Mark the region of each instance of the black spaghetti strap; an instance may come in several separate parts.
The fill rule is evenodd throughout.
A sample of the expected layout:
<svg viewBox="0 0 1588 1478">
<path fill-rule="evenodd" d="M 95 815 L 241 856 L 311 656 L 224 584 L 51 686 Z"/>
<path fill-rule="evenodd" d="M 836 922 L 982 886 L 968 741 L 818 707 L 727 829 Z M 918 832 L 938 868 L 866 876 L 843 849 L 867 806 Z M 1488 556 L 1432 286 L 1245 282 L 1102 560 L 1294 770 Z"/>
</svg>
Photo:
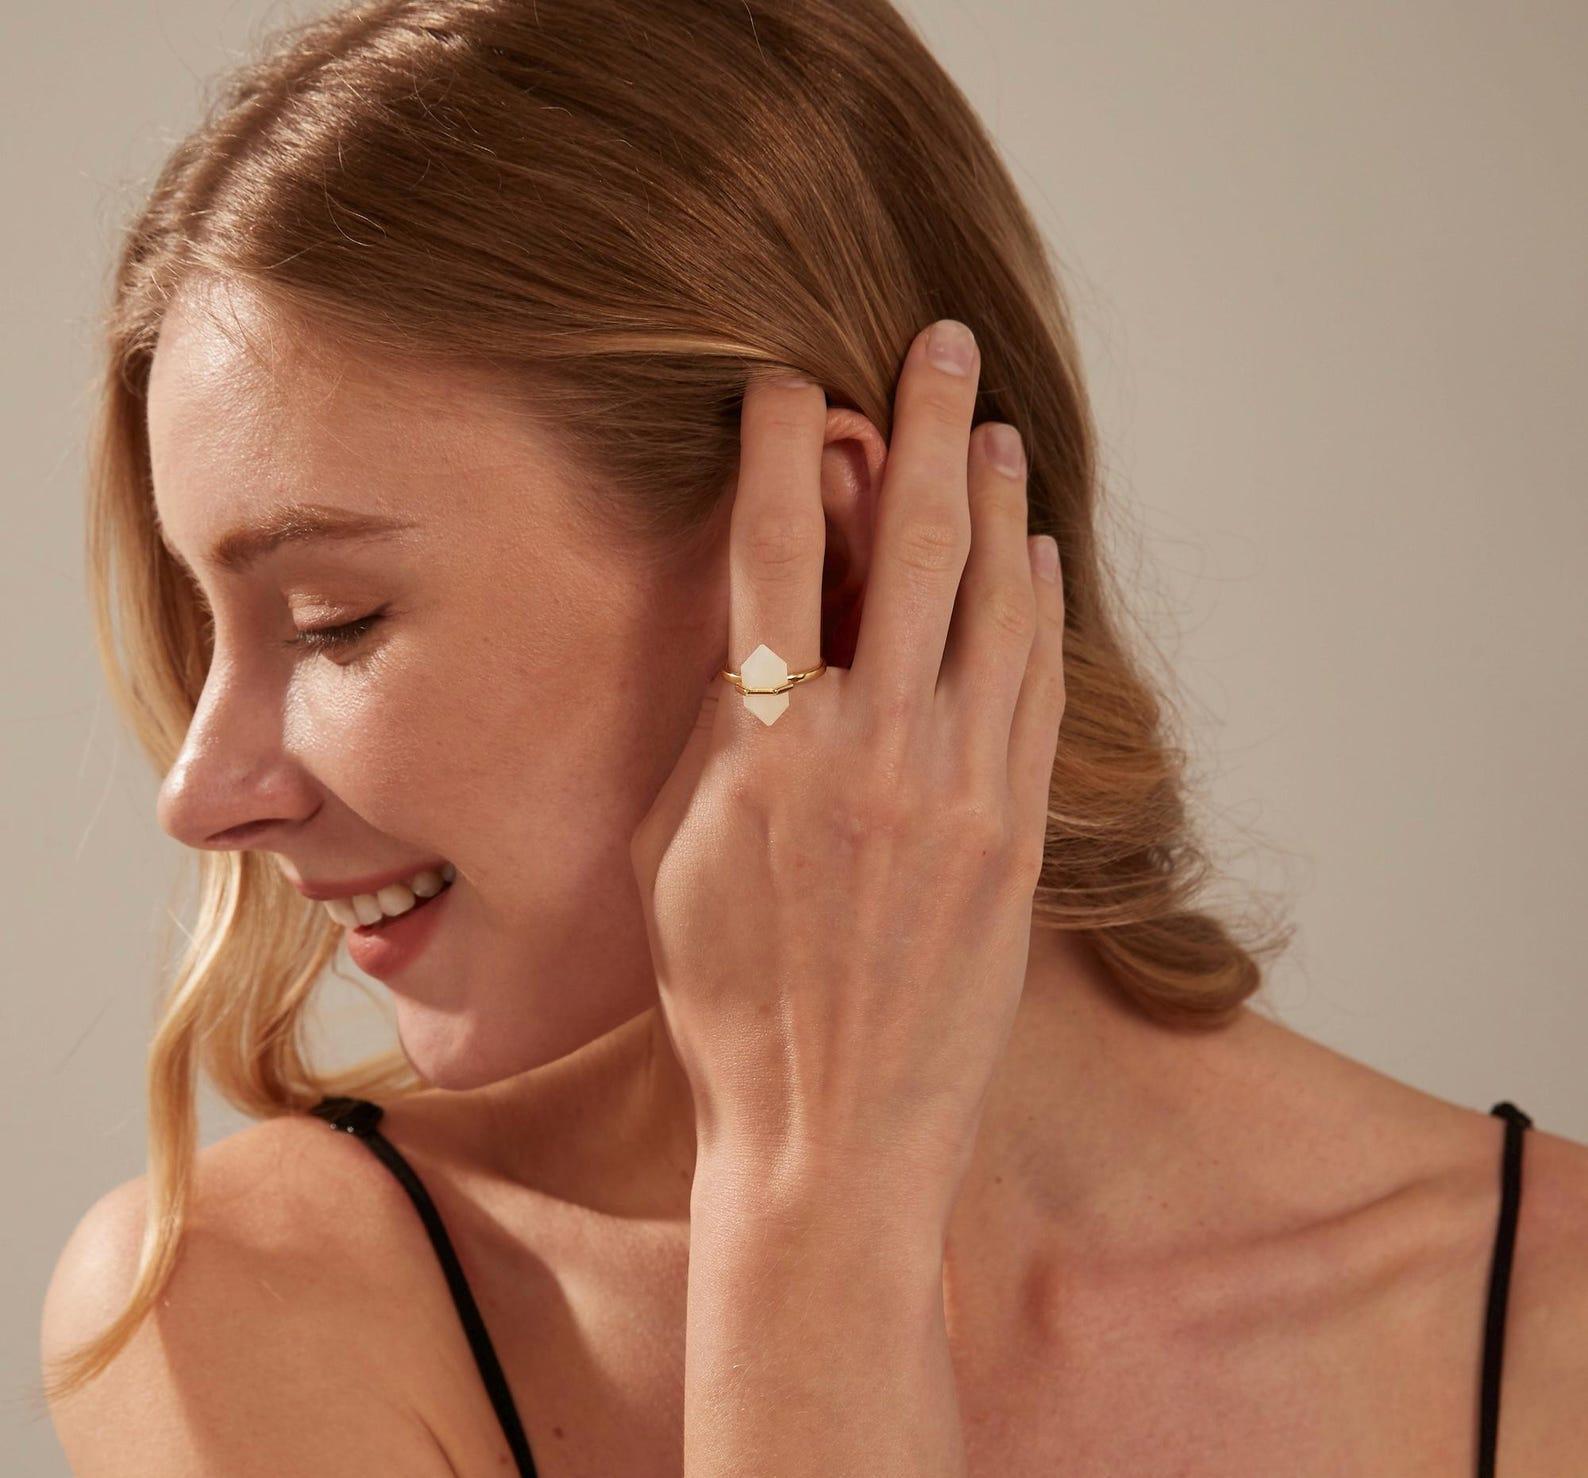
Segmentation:
<svg viewBox="0 0 1588 1478">
<path fill-rule="evenodd" d="M 438 1212 L 419 1178 L 377 1126 L 385 1110 L 369 1100 L 337 1096 L 325 1098 L 309 1112 L 362 1141 L 383 1161 L 406 1190 L 419 1213 L 443 1269 L 478 1368 L 522 1478 L 537 1478 L 537 1473 L 518 1414 L 487 1331 Z M 1505 1120 L 1501 1173 L 1501 1201 L 1490 1270 L 1484 1332 L 1480 1402 L 1478 1478 L 1495 1478 L 1505 1321 L 1521 1193 L 1523 1132 L 1534 1124 L 1532 1118 L 1508 1100 L 1493 1105 L 1489 1113 Z"/>
<path fill-rule="evenodd" d="M 1493 1105 L 1489 1113 L 1505 1120 L 1501 1174 L 1501 1201 L 1490 1270 L 1485 1325 L 1480 1398 L 1478 1478 L 1495 1478 L 1505 1322 L 1521 1192 L 1523 1133 L 1534 1123 L 1530 1116 L 1507 1100 Z"/>
<path fill-rule="evenodd" d="M 443 1270 L 478 1369 L 507 1440 L 521 1478 L 538 1478 L 535 1466 L 513 1399 L 483 1320 L 439 1214 L 426 1189 L 409 1164 L 377 1127 L 385 1109 L 366 1099 L 332 1096 L 315 1105 L 309 1112 L 364 1142 L 400 1182 L 418 1211 Z"/>
</svg>

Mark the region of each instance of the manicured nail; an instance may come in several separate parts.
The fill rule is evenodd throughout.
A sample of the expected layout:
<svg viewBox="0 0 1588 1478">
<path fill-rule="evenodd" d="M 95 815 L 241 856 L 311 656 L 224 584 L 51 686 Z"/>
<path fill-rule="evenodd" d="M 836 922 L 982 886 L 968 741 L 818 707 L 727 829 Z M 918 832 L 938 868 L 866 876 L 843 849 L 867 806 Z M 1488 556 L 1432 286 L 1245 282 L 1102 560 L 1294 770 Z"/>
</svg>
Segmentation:
<svg viewBox="0 0 1588 1478">
<path fill-rule="evenodd" d="M 1045 580 L 1051 582 L 1055 581 L 1058 567 L 1058 553 L 1056 541 L 1052 536 L 1044 534 L 1036 536 L 1032 553 L 1033 566 L 1037 574 Z"/>
<path fill-rule="evenodd" d="M 1006 423 L 992 423 L 986 432 L 988 457 L 1000 471 L 1010 476 L 1018 476 L 1026 470 L 1022 439 L 1017 428 Z"/>
<path fill-rule="evenodd" d="M 929 361 L 938 368 L 955 375 L 968 375 L 974 362 L 976 347 L 973 334 L 965 324 L 953 319 L 942 319 L 933 324 L 928 336 L 927 351 Z"/>
</svg>

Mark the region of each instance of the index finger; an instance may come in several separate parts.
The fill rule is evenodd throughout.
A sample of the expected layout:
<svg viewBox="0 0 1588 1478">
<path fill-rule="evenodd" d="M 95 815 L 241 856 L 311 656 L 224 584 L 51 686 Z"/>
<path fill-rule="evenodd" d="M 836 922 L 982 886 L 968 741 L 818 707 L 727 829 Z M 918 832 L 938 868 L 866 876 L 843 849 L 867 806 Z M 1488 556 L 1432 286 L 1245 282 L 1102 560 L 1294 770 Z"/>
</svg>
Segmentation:
<svg viewBox="0 0 1588 1478">
<path fill-rule="evenodd" d="M 820 664 L 821 580 L 825 548 L 825 518 L 821 502 L 820 475 L 827 405 L 824 391 L 817 383 L 763 374 L 747 382 L 742 411 L 740 468 L 730 520 L 730 596 L 728 668 L 738 672 L 761 644 L 783 659 L 792 673 Z"/>
</svg>

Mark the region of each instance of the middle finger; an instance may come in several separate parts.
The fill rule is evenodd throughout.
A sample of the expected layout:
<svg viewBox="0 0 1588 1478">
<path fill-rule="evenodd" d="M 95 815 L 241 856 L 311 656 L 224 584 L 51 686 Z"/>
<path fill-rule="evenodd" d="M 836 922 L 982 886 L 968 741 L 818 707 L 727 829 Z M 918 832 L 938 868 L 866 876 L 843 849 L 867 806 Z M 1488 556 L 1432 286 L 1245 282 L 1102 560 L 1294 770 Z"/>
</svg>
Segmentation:
<svg viewBox="0 0 1588 1478">
<path fill-rule="evenodd" d="M 939 320 L 916 337 L 907 356 L 897 395 L 893 428 L 879 503 L 876 546 L 863 601 L 861 623 L 851 670 L 856 687 L 890 712 L 913 708 L 926 711 L 934 699 L 957 588 L 968 556 L 971 532 L 967 490 L 968 444 L 978 386 L 979 354 L 969 330 L 954 320 Z M 964 351 L 956 365 L 954 350 Z"/>
</svg>

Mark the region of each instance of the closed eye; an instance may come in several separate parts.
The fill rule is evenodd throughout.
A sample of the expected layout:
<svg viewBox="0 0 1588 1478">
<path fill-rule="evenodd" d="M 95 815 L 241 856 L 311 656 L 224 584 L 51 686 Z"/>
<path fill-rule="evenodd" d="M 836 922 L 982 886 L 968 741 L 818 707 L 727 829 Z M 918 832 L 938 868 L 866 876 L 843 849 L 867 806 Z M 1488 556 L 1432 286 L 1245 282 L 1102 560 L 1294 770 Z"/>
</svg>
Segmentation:
<svg viewBox="0 0 1588 1478">
<path fill-rule="evenodd" d="M 385 615 L 386 607 L 382 607 L 368 615 L 355 621 L 332 627 L 308 629 L 299 632 L 288 644 L 316 650 L 339 649 L 355 645 L 371 631 Z"/>
<path fill-rule="evenodd" d="M 382 606 L 370 614 L 355 621 L 329 627 L 304 629 L 282 644 L 288 647 L 301 647 L 316 652 L 327 652 L 356 646 L 387 615 L 388 607 Z M 209 647 L 213 650 L 216 625 L 214 615 L 207 602 L 203 602 L 204 626 Z"/>
</svg>

